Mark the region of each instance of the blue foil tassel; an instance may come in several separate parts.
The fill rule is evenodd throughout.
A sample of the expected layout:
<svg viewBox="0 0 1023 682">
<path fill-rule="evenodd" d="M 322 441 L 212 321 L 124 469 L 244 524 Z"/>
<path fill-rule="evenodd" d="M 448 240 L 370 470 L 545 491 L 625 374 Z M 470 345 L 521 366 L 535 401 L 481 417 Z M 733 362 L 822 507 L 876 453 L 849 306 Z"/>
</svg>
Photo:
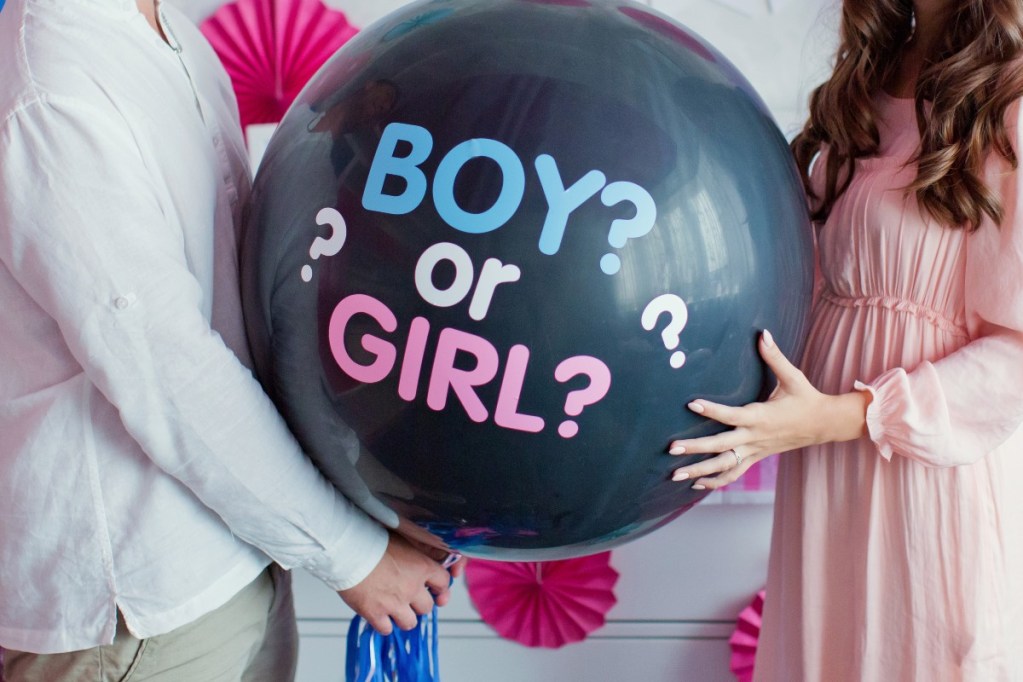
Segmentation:
<svg viewBox="0 0 1023 682">
<path fill-rule="evenodd" d="M 352 619 L 348 632 L 346 662 L 346 682 L 440 682 L 438 655 L 437 608 L 435 605 L 430 615 L 418 616 L 416 628 L 405 632 L 395 627 L 390 635 L 384 636 L 371 627 L 364 619 L 357 615 Z"/>
</svg>

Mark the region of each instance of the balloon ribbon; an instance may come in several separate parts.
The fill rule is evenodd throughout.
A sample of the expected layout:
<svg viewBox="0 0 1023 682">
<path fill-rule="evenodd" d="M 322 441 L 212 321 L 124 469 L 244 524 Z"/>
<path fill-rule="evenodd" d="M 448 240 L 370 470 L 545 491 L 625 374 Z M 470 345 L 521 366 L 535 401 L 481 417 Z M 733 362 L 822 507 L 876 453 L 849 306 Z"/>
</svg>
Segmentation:
<svg viewBox="0 0 1023 682">
<path fill-rule="evenodd" d="M 438 655 L 437 608 L 435 605 L 430 615 L 418 616 L 416 628 L 404 632 L 395 626 L 390 635 L 383 636 L 357 615 L 352 619 L 347 636 L 346 682 L 440 682 Z"/>
</svg>

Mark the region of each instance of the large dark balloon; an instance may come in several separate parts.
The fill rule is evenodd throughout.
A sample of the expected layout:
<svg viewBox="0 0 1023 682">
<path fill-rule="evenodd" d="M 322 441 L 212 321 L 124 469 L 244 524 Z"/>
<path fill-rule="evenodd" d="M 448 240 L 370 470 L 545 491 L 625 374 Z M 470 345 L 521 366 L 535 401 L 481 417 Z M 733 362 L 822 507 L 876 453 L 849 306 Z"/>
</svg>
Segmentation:
<svg viewBox="0 0 1023 682">
<path fill-rule="evenodd" d="M 354 501 L 386 523 L 470 554 L 505 559 L 555 559 L 597 552 L 654 529 L 695 504 L 704 494 L 668 479 L 683 460 L 665 454 L 668 441 L 720 428 L 684 409 L 694 396 L 739 405 L 764 396 L 769 383 L 754 341 L 765 327 L 791 357 L 800 354 L 812 279 L 810 231 L 802 192 L 784 139 L 748 83 L 719 53 L 687 31 L 638 3 L 590 0 L 437 0 L 410 5 L 357 35 L 312 79 L 274 135 L 257 178 L 244 256 L 245 309 L 259 376 L 311 457 Z"/>
</svg>

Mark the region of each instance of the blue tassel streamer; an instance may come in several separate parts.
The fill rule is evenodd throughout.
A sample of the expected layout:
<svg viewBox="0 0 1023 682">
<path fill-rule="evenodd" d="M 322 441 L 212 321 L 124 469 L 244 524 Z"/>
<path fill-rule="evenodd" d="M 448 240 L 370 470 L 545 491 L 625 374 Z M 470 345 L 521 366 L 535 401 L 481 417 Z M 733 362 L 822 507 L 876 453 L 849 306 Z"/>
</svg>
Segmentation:
<svg viewBox="0 0 1023 682">
<path fill-rule="evenodd" d="M 346 664 L 346 682 L 440 682 L 438 655 L 437 606 L 433 606 L 431 614 L 417 617 L 417 628 L 407 631 L 403 631 L 395 627 L 390 635 L 381 635 L 359 616 L 355 615 L 348 630 Z"/>
</svg>

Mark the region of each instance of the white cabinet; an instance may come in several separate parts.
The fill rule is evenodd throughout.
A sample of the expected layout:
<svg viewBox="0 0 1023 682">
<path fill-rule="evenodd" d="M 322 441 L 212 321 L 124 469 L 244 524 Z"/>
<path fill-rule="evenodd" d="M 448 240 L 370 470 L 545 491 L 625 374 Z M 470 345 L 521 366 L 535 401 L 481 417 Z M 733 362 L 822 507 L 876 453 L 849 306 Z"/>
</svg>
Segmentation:
<svg viewBox="0 0 1023 682">
<path fill-rule="evenodd" d="M 441 611 L 439 627 L 441 676 L 444 682 L 731 682 L 728 641 L 738 614 L 765 582 L 771 520 L 771 506 L 704 504 L 652 534 L 613 550 L 611 563 L 620 575 L 615 591 L 618 601 L 609 613 L 607 624 L 584 641 L 555 650 L 527 648 L 497 636 L 478 616 L 461 581 L 455 585 L 453 601 Z M 345 640 L 350 614 L 338 597 L 308 574 L 295 574 L 296 605 L 301 643 L 298 682 L 338 682 L 344 678 Z"/>
</svg>

